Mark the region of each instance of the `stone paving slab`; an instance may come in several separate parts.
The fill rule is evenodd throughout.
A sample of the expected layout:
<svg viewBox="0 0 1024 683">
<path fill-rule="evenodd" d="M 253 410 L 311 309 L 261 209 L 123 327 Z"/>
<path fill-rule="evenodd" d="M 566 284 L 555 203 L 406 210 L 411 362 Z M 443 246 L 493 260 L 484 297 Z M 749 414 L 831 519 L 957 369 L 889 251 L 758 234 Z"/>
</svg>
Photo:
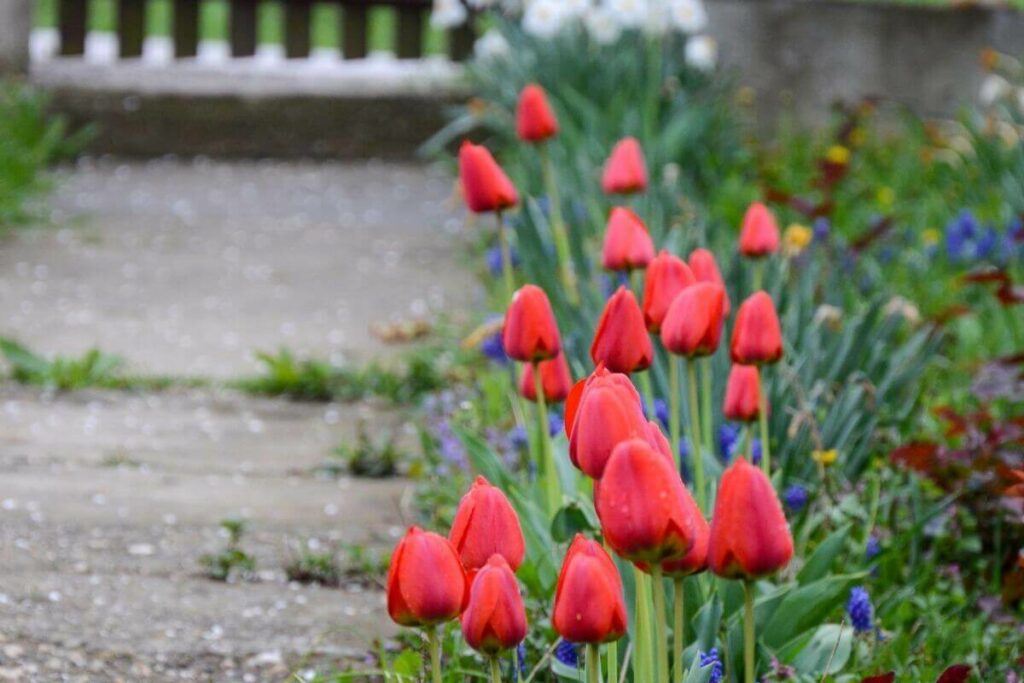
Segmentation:
<svg viewBox="0 0 1024 683">
<path fill-rule="evenodd" d="M 233 163 L 201 160 L 190 162 L 160 160 L 148 162 L 84 161 L 60 175 L 51 218 L 56 229 L 27 231 L 0 250 L 0 334 L 15 335 L 32 348 L 49 353 L 80 354 L 92 346 L 124 356 L 138 372 L 224 378 L 250 374 L 258 369 L 253 352 L 284 346 L 344 363 L 390 352 L 370 333 L 371 324 L 431 317 L 437 311 L 458 311 L 468 303 L 472 273 L 456 266 L 461 255 L 454 239 L 463 222 L 452 213 L 452 181 L 447 174 L 420 166 L 387 164 Z"/>
</svg>

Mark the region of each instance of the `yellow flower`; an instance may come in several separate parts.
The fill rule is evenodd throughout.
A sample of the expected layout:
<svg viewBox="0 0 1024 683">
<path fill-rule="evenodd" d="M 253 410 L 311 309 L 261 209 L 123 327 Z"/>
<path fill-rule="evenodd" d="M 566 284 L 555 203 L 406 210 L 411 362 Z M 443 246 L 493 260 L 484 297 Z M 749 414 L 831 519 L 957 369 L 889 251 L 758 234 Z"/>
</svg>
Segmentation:
<svg viewBox="0 0 1024 683">
<path fill-rule="evenodd" d="M 787 227 L 783 235 L 783 251 L 788 256 L 795 256 L 801 253 L 811 242 L 813 238 L 813 231 L 806 226 L 794 223 Z"/>
<path fill-rule="evenodd" d="M 883 186 L 877 191 L 876 198 L 879 204 L 884 208 L 888 208 L 892 206 L 895 200 L 895 193 L 893 189 L 887 186 Z"/>
<path fill-rule="evenodd" d="M 812 452 L 812 459 L 822 465 L 827 466 L 832 464 L 837 460 L 838 454 L 837 449 L 830 449 L 826 450 L 816 450 Z"/>
<path fill-rule="evenodd" d="M 468 350 L 479 347 L 486 338 L 502 330 L 503 322 L 502 318 L 483 323 L 472 331 L 461 341 L 461 348 Z"/>
<path fill-rule="evenodd" d="M 941 238 L 941 234 L 936 228 L 929 228 L 922 231 L 921 236 L 923 244 L 930 247 L 938 244 Z"/>
<path fill-rule="evenodd" d="M 834 164 L 844 165 L 849 162 L 850 153 L 849 149 L 841 145 L 833 145 L 826 151 L 826 160 Z"/>
</svg>

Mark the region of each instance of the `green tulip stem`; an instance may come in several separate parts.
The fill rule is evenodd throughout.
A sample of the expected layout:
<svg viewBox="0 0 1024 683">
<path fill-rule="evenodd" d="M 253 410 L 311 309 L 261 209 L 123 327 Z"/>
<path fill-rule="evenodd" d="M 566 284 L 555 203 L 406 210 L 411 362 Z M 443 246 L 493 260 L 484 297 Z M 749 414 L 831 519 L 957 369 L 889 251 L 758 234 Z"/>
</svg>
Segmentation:
<svg viewBox="0 0 1024 683">
<path fill-rule="evenodd" d="M 599 652 L 599 645 L 594 643 L 589 643 L 586 647 L 586 665 L 588 673 L 588 683 L 601 683 L 600 661 Z"/>
<path fill-rule="evenodd" d="M 565 223 L 563 219 L 560 200 L 553 166 L 545 142 L 537 146 L 541 160 L 543 180 L 548 197 L 550 210 L 550 224 L 560 266 L 562 282 L 571 304 L 579 304 L 579 297 L 574 266 L 573 262 Z"/>
<path fill-rule="evenodd" d="M 677 471 L 680 471 L 680 402 L 681 396 L 679 370 L 680 359 L 674 355 L 668 354 L 670 381 L 669 423 L 670 439 L 672 447 L 672 453 L 676 466 Z"/>
<path fill-rule="evenodd" d="M 501 683 L 500 663 L 497 657 L 492 657 L 489 659 L 490 669 L 490 673 L 491 683 Z"/>
<path fill-rule="evenodd" d="M 502 268 L 506 293 L 506 305 L 511 303 L 515 289 L 513 269 L 511 259 L 511 252 L 505 227 L 502 212 L 499 210 L 495 212 L 497 223 L 497 228 L 502 261 Z"/>
<path fill-rule="evenodd" d="M 696 365 L 695 359 L 687 359 L 690 423 L 691 459 L 693 464 L 694 486 L 697 504 L 703 512 L 705 508 L 705 486 L 703 460 L 701 449 L 700 421 L 699 410 Z"/>
<path fill-rule="evenodd" d="M 675 577 L 674 582 L 674 616 L 673 639 L 673 651 L 674 683 L 682 683 L 684 676 L 683 654 L 684 648 L 684 596 L 683 577 Z"/>
<path fill-rule="evenodd" d="M 744 595 L 744 649 L 745 679 L 746 683 L 755 683 L 755 668 L 754 664 L 755 648 L 754 595 L 752 581 L 748 579 L 743 581 Z"/>
<path fill-rule="evenodd" d="M 765 258 L 758 258 L 754 260 L 753 269 L 753 282 L 752 293 L 761 290 L 763 281 L 763 277 L 765 265 Z"/>
<path fill-rule="evenodd" d="M 769 439 L 768 416 L 767 393 L 767 387 L 764 381 L 764 374 L 762 370 L 761 385 L 761 390 L 759 393 L 759 417 L 762 455 L 761 462 L 764 473 L 770 477 L 770 452 Z"/>
<path fill-rule="evenodd" d="M 430 658 L 432 677 L 432 683 L 442 683 L 441 662 L 441 652 L 442 646 L 441 639 L 438 634 L 438 627 L 435 625 L 427 628 L 428 647 Z"/>
<path fill-rule="evenodd" d="M 658 664 L 658 682 L 663 683 L 669 683 L 668 646 L 666 632 L 666 606 L 664 582 L 660 565 L 654 564 L 651 568 L 651 574 L 654 586 L 655 620 L 655 641 Z"/>
<path fill-rule="evenodd" d="M 647 575 L 634 565 L 635 595 L 635 627 L 634 631 L 635 641 L 633 664 L 633 680 L 638 681 L 653 681 L 653 652 L 650 629 L 650 597 L 648 579 Z"/>
<path fill-rule="evenodd" d="M 646 405 L 648 419 L 655 419 L 654 398 L 651 379 L 651 369 L 637 373 L 637 377 L 640 384 L 643 396 L 643 401 Z"/>
<path fill-rule="evenodd" d="M 747 423 L 743 429 L 743 437 L 742 448 L 740 454 L 740 456 L 746 459 L 750 462 L 752 461 L 752 454 L 751 449 L 753 425 L 751 423 Z"/>
<path fill-rule="evenodd" d="M 614 682 L 617 683 L 618 677 L 618 652 L 617 641 L 613 641 L 606 646 L 606 661 L 607 679 L 610 683 Z"/>
<path fill-rule="evenodd" d="M 706 453 L 713 453 L 712 402 L 712 385 L 713 365 L 711 356 L 707 356 L 701 360 L 702 370 L 702 389 L 701 393 L 702 403 L 702 417 L 704 421 L 702 424 L 702 435 L 704 439 L 704 449 Z"/>
<path fill-rule="evenodd" d="M 545 491 L 549 514 L 553 516 L 558 508 L 561 497 L 559 483 L 552 452 L 547 408 L 539 362 L 533 362 L 533 370 L 536 396 L 537 412 L 538 441 L 540 448 L 538 470 L 543 473 Z"/>
</svg>

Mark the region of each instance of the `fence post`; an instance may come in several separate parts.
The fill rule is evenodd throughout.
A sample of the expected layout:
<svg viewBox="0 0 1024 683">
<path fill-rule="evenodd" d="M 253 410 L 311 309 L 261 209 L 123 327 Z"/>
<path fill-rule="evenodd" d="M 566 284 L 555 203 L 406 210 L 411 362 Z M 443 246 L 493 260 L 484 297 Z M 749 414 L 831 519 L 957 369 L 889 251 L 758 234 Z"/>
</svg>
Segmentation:
<svg viewBox="0 0 1024 683">
<path fill-rule="evenodd" d="M 29 39 L 31 28 L 31 16 L 33 0 L 3 0 L 0 4 L 0 75 L 9 74 L 23 74 L 27 72 L 29 63 Z"/>
</svg>

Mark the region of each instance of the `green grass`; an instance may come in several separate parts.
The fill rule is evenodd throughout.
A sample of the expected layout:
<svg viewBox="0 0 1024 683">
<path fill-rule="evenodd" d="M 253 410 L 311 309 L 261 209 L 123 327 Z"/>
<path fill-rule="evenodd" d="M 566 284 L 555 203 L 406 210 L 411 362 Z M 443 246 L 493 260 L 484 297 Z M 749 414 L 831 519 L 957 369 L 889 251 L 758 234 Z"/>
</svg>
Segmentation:
<svg viewBox="0 0 1024 683">
<path fill-rule="evenodd" d="M 339 47 L 342 23 L 340 8 L 332 3 L 316 3 L 313 8 L 312 35 L 311 39 L 314 47 L 322 48 Z M 201 3 L 200 34 L 202 40 L 228 40 L 229 9 L 227 0 L 209 0 Z M 375 7 L 370 10 L 369 21 L 370 34 L 368 43 L 370 50 L 393 50 L 396 21 L 393 9 L 384 7 Z M 281 2 L 263 2 L 260 6 L 258 21 L 258 39 L 261 44 L 280 44 L 283 39 L 283 7 Z M 172 22 L 172 0 L 149 0 L 147 6 L 147 35 L 169 36 Z M 112 32 L 116 30 L 116 0 L 91 0 L 88 24 L 91 31 Z M 57 23 L 57 0 L 36 0 L 35 25 L 39 27 L 54 27 Z M 429 55 L 443 52 L 446 44 L 443 32 L 427 26 L 423 45 Z"/>
</svg>

